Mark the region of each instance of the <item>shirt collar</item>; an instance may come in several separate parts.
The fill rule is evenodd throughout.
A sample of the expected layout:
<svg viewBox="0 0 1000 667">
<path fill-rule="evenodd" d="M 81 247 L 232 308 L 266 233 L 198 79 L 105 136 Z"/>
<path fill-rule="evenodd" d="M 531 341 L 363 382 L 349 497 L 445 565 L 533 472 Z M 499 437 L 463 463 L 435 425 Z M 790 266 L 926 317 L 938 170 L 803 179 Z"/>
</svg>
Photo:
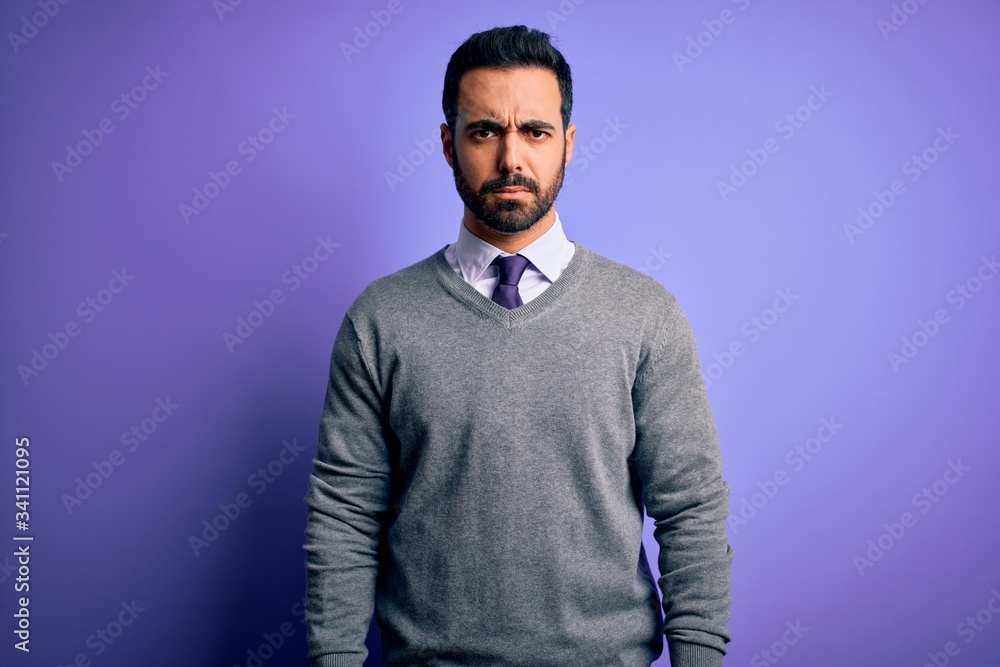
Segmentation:
<svg viewBox="0 0 1000 667">
<path fill-rule="evenodd" d="M 475 235 L 462 222 L 460 226 L 459 236 L 455 246 L 456 256 L 463 278 L 469 282 L 477 281 L 496 256 L 510 254 L 503 251 Z M 553 282 L 551 277 L 558 275 L 562 267 L 562 249 L 567 240 L 557 211 L 553 226 L 537 239 L 517 252 L 526 258 L 548 279 Z"/>
</svg>

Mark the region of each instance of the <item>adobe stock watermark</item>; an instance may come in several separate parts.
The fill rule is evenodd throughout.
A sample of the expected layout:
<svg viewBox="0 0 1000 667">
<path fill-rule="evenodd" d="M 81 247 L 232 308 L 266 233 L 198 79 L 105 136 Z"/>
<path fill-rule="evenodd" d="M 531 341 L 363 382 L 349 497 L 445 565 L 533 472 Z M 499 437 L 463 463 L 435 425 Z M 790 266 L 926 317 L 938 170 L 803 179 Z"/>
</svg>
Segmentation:
<svg viewBox="0 0 1000 667">
<path fill-rule="evenodd" d="M 16 33 L 11 31 L 7 32 L 7 38 L 15 54 L 32 39 L 60 12 L 62 6 L 68 5 L 71 0 L 38 0 L 36 4 L 40 10 L 28 15 L 22 15 L 20 29 Z"/>
<path fill-rule="evenodd" d="M 227 14 L 234 12 L 239 7 L 243 4 L 244 0 L 212 0 L 212 7 L 216 14 L 220 23 L 224 21 Z"/>
<path fill-rule="evenodd" d="M 100 119 L 94 128 L 84 128 L 81 132 L 83 138 L 73 145 L 67 144 L 63 161 L 53 160 L 51 166 L 58 182 L 62 182 L 67 174 L 71 173 L 82 164 L 84 159 L 93 153 L 97 146 L 103 143 L 105 138 L 116 129 L 115 119 L 120 122 L 128 118 L 149 95 L 152 91 L 156 90 L 170 73 L 162 70 L 161 65 L 145 67 L 145 74 L 139 82 L 129 90 L 120 94 L 110 102 L 109 109 L 114 118 L 107 116 Z"/>
<path fill-rule="evenodd" d="M 857 237 L 866 233 L 896 202 L 899 198 L 907 192 L 907 187 L 902 179 L 894 179 L 885 190 L 873 190 L 873 199 L 866 204 L 857 208 L 857 217 L 854 224 L 844 223 L 843 228 L 848 241 L 853 245 Z M 929 145 L 918 154 L 913 154 L 901 167 L 903 174 L 912 183 L 918 181 L 938 160 L 942 154 L 948 151 L 961 136 L 953 131 L 950 125 L 946 128 L 937 127 L 937 135 Z"/>
<path fill-rule="evenodd" d="M 440 130 L 436 130 L 429 138 L 413 140 L 416 148 L 410 151 L 406 155 L 398 154 L 398 162 L 395 171 L 384 171 L 384 177 L 390 192 L 394 192 L 397 186 L 403 183 L 435 153 L 441 152 Z"/>
<path fill-rule="evenodd" d="M 233 667 L 261 667 L 278 653 L 296 633 L 297 629 L 292 621 L 284 621 L 272 632 L 264 632 L 261 636 L 261 642 L 255 647 L 246 648 L 246 658 L 242 663 Z M 291 617 L 301 625 L 305 625 L 305 608 L 306 600 L 303 598 L 293 604 L 290 610 Z"/>
<path fill-rule="evenodd" d="M 85 474 L 74 479 L 75 486 L 71 492 L 63 493 L 60 498 L 68 514 L 72 515 L 76 509 L 82 506 L 124 464 L 127 454 L 133 454 L 153 436 L 162 424 L 166 422 L 180 406 L 172 401 L 170 396 L 163 398 L 156 398 L 153 402 L 154 406 L 149 415 L 122 432 L 119 439 L 122 449 L 112 449 L 105 458 L 91 462 L 90 470 Z"/>
<path fill-rule="evenodd" d="M 614 118 L 605 117 L 603 126 L 599 134 L 587 142 L 577 142 L 574 147 L 574 152 L 564 177 L 564 185 L 572 185 L 576 175 L 584 172 L 606 152 L 611 144 L 615 143 L 629 126 L 621 122 L 619 115 Z"/>
<path fill-rule="evenodd" d="M 389 0 L 384 8 L 376 10 L 370 10 L 371 19 L 362 25 L 355 25 L 351 42 L 341 41 L 339 47 L 347 63 L 351 63 L 353 58 L 357 57 L 365 49 L 391 24 L 395 16 L 399 15 L 405 8 L 402 0 Z"/>
<path fill-rule="evenodd" d="M 876 26 L 882 35 L 884 41 L 888 41 L 891 34 L 899 30 L 930 0 L 904 0 L 901 3 L 892 5 L 888 20 L 881 18 L 876 22 Z"/>
<path fill-rule="evenodd" d="M 544 15 L 552 31 L 556 30 L 558 24 L 565 21 L 576 12 L 578 6 L 585 4 L 586 0 L 561 0 L 556 8 L 546 10 Z"/>
<path fill-rule="evenodd" d="M 903 511 L 896 521 L 882 523 L 883 532 L 873 538 L 868 540 L 865 551 L 853 557 L 853 563 L 859 575 L 864 576 L 867 570 L 875 566 L 917 523 L 918 516 L 909 511 Z M 940 477 L 914 494 L 911 500 L 912 506 L 922 514 L 927 514 L 972 468 L 962 464 L 961 459 L 948 460 L 943 473 Z"/>
<path fill-rule="evenodd" d="M 286 130 L 291 120 L 297 118 L 296 114 L 289 113 L 286 105 L 280 110 L 274 106 L 269 120 L 256 132 L 249 135 L 236 146 L 234 150 L 243 159 L 229 159 L 219 171 L 209 170 L 208 179 L 202 186 L 193 188 L 190 203 L 182 202 L 178 203 L 178 210 L 185 224 L 189 224 L 192 218 L 201 214 L 232 182 L 235 177 L 242 173 L 244 166 L 254 161 L 274 141 L 277 136 Z"/>
<path fill-rule="evenodd" d="M 795 622 L 787 621 L 783 632 L 772 644 L 756 653 L 751 659 L 751 667 L 766 667 L 776 664 L 787 655 L 791 647 L 797 644 L 810 628 L 803 625 L 801 621 L 797 618 Z"/>
<path fill-rule="evenodd" d="M 274 288 L 261 300 L 253 299 L 252 308 L 246 316 L 236 317 L 236 325 L 233 332 L 227 331 L 223 332 L 222 337 L 224 343 L 231 354 L 241 345 L 246 342 L 265 321 L 273 315 L 278 307 L 286 302 L 287 296 L 281 288 Z M 289 292 L 295 292 L 309 279 L 340 245 L 331 241 L 329 234 L 326 238 L 316 237 L 316 244 L 310 253 L 299 262 L 292 264 L 281 276 L 281 283 L 289 286 Z"/>
<path fill-rule="evenodd" d="M 93 659 L 102 656 L 114 643 L 120 639 L 127 629 L 133 625 L 146 608 L 138 606 L 137 601 L 133 599 L 129 602 L 123 600 L 120 604 L 121 608 L 108 623 L 97 629 L 85 639 L 85 645 L 91 652 L 81 652 L 65 663 L 67 667 L 91 667 Z M 58 667 L 63 667 L 61 662 Z"/>
<path fill-rule="evenodd" d="M 83 329 L 77 319 L 70 319 L 54 333 L 50 331 L 47 336 L 48 340 L 39 347 L 32 348 L 28 364 L 19 364 L 16 369 L 25 387 L 52 363 L 68 346 L 73 338 L 79 336 Z M 120 270 L 115 269 L 110 272 L 112 276 L 106 287 L 99 290 L 92 296 L 88 296 L 78 304 L 75 311 L 83 325 L 90 324 L 115 301 L 135 277 L 123 266 Z"/>
<path fill-rule="evenodd" d="M 640 266 L 634 267 L 639 271 L 647 275 L 651 275 L 663 267 L 666 263 L 668 259 L 672 257 L 672 253 L 664 251 L 662 244 L 657 247 L 648 246 L 648 251 L 644 262 Z"/>
<path fill-rule="evenodd" d="M 843 427 L 834 417 L 823 417 L 814 435 L 801 444 L 789 449 L 784 458 L 785 464 L 763 480 L 759 480 L 756 485 L 758 490 L 753 492 L 748 496 L 741 496 L 738 509 L 731 511 L 727 521 L 727 527 L 735 534 L 757 517 L 762 509 L 779 494 L 782 488 L 788 485 L 792 478 L 804 469 L 806 465 L 821 453 L 825 445 L 829 444 Z"/>
<path fill-rule="evenodd" d="M 996 616 L 1000 616 L 1000 591 L 995 587 L 989 591 L 987 600 L 984 605 L 974 613 L 969 614 L 956 625 L 955 632 L 967 645 L 976 639 L 992 622 Z M 961 652 L 962 647 L 957 641 L 951 640 L 946 642 L 940 651 L 931 651 L 926 654 L 928 659 L 922 667 L 945 667 L 950 664 L 952 658 L 957 657 Z"/>
<path fill-rule="evenodd" d="M 726 31 L 726 26 L 731 25 L 736 21 L 738 14 L 729 8 L 724 8 L 717 18 L 712 18 L 701 21 L 703 28 L 693 36 L 688 36 L 685 48 L 681 51 L 674 51 L 672 55 L 675 66 L 679 73 L 683 74 L 686 68 L 693 64 L 695 60 L 699 59 L 722 35 Z M 751 6 L 753 0 L 732 0 L 732 2 L 740 11 L 744 11 Z"/>
<path fill-rule="evenodd" d="M 818 86 L 810 86 L 810 93 L 805 102 L 781 117 L 773 125 L 781 140 L 771 136 L 767 137 L 759 147 L 753 147 L 746 150 L 748 158 L 738 164 L 732 164 L 728 179 L 716 181 L 716 188 L 723 202 L 727 201 L 729 197 L 745 186 L 748 182 L 769 160 L 771 156 L 779 151 L 782 141 L 787 142 L 810 120 L 816 112 L 823 108 L 833 93 L 827 89 L 825 83 Z"/>
<path fill-rule="evenodd" d="M 3 584 L 15 574 L 17 573 L 17 568 L 11 562 L 8 555 L 0 564 L 0 584 Z"/>
<path fill-rule="evenodd" d="M 707 390 L 726 373 L 747 350 L 746 345 L 756 343 L 766 332 L 770 331 L 782 316 L 800 299 L 800 295 L 793 292 L 790 287 L 775 290 L 776 296 L 770 307 L 763 309 L 759 314 L 752 317 L 741 325 L 740 330 L 745 339 L 735 339 L 721 352 L 713 352 L 711 362 L 703 369 L 703 378 Z"/>
<path fill-rule="evenodd" d="M 898 373 L 901 366 L 910 363 L 940 332 L 942 327 L 951 322 L 951 315 L 946 307 L 938 307 L 927 321 L 918 317 L 915 330 L 911 334 L 902 336 L 899 350 L 887 352 L 887 360 L 894 373 Z M 979 266 L 971 276 L 948 291 L 945 297 L 946 302 L 952 306 L 951 312 L 958 312 L 966 306 L 1000 270 L 1000 266 L 995 254 L 988 258 L 983 255 Z"/>
<path fill-rule="evenodd" d="M 298 445 L 296 439 L 292 437 L 291 441 L 284 440 L 277 456 L 272 460 L 249 475 L 246 481 L 247 490 L 238 492 L 231 502 L 223 502 L 218 505 L 218 513 L 202 521 L 197 534 L 191 533 L 187 539 L 195 557 L 199 557 L 201 553 L 219 539 L 220 535 L 235 523 L 253 503 L 254 497 L 263 494 L 307 448 Z M 253 490 L 254 496 L 249 493 Z"/>
</svg>

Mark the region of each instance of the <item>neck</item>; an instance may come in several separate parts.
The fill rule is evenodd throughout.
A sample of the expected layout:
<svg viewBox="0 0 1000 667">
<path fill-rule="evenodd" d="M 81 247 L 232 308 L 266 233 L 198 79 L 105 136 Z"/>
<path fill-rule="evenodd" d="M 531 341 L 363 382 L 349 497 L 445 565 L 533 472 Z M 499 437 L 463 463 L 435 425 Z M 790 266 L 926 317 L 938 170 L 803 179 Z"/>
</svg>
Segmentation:
<svg viewBox="0 0 1000 667">
<path fill-rule="evenodd" d="M 542 218 L 528 229 L 514 234 L 502 234 L 488 227 L 466 208 L 463 223 L 471 233 L 505 252 L 513 254 L 525 247 L 542 236 L 554 225 L 556 218 L 554 207 Z"/>
</svg>

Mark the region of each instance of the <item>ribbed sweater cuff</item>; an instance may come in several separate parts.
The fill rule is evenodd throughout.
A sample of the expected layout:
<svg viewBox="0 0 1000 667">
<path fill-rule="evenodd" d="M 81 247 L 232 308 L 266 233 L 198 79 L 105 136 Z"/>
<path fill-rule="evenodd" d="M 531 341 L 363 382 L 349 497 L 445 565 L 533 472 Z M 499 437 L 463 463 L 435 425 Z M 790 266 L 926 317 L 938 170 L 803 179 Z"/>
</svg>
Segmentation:
<svg viewBox="0 0 1000 667">
<path fill-rule="evenodd" d="M 668 642 L 669 655 L 671 667 L 722 667 L 723 653 L 716 649 L 704 645 L 686 642 Z"/>
<path fill-rule="evenodd" d="M 311 667 L 362 667 L 365 661 L 364 657 L 357 653 L 331 653 L 317 656 L 312 659 Z"/>
</svg>

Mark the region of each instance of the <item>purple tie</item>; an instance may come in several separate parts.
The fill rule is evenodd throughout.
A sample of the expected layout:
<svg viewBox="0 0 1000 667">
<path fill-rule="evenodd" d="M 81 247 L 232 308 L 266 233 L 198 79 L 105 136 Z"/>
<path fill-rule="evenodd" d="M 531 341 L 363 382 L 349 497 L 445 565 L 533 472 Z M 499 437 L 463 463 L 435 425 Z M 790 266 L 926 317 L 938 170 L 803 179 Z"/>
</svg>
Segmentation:
<svg viewBox="0 0 1000 667">
<path fill-rule="evenodd" d="M 499 267 L 499 281 L 492 295 L 492 300 L 505 308 L 513 309 L 523 305 L 517 285 L 529 263 L 529 259 L 516 254 L 504 257 L 498 256 L 490 263 Z"/>
</svg>

